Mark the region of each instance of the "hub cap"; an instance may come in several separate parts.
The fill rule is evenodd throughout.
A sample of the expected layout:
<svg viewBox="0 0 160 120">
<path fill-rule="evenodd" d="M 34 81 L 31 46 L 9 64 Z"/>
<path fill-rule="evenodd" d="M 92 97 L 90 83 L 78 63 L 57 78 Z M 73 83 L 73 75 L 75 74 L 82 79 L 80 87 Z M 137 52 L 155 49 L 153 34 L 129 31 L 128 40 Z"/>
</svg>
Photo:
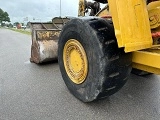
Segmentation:
<svg viewBox="0 0 160 120">
<path fill-rule="evenodd" d="M 86 53 L 82 45 L 81 44 L 81 43 L 74 39 L 71 39 L 67 41 L 64 47 L 63 54 L 63 59 L 66 72 L 70 79 L 76 84 L 80 84 L 84 82 L 88 72 L 88 63 Z"/>
</svg>

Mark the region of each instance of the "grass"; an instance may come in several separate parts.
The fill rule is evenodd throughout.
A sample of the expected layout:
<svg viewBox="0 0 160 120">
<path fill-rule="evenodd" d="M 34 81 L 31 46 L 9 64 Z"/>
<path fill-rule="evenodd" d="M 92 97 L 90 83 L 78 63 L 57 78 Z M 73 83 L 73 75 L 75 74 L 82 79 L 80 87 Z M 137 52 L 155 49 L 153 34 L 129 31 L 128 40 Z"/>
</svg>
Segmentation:
<svg viewBox="0 0 160 120">
<path fill-rule="evenodd" d="M 30 35 L 31 35 L 31 32 L 26 30 L 21 29 L 9 28 L 11 30 L 25 34 Z"/>
</svg>

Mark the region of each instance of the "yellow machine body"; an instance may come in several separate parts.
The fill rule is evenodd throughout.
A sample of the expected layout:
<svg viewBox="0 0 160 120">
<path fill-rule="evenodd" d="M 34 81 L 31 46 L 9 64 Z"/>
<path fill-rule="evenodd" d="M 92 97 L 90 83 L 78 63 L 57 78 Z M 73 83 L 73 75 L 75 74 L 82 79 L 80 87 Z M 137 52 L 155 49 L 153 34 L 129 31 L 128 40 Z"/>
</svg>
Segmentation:
<svg viewBox="0 0 160 120">
<path fill-rule="evenodd" d="M 115 30 L 115 34 L 117 39 L 118 46 L 119 48 L 123 47 L 125 48 L 125 52 L 132 52 L 132 63 L 133 61 L 132 67 L 141 70 L 146 71 L 151 73 L 160 74 L 160 44 L 159 40 L 160 38 L 159 36 L 154 38 L 152 37 L 152 33 L 158 33 L 159 35 L 160 29 L 160 1 L 158 1 L 152 2 L 147 5 L 145 0 L 108 0 L 109 8 L 109 12 L 107 8 L 108 7 L 106 7 L 99 12 L 96 16 L 102 17 L 105 16 L 111 15 Z"/>
<path fill-rule="evenodd" d="M 156 1 L 149 3 L 147 6 L 148 13 L 150 22 L 150 27 L 152 35 L 152 38 L 153 44 L 151 48 L 139 51 L 137 51 L 133 52 L 133 56 L 132 61 L 133 62 L 132 67 L 135 68 L 146 71 L 151 73 L 160 74 L 160 43 L 160 25 L 160 1 Z"/>
<path fill-rule="evenodd" d="M 152 39 L 151 34 L 149 21 L 148 16 L 148 12 L 147 12 L 145 0 L 108 0 L 109 6 L 110 11 L 112 16 L 113 21 L 115 30 L 115 34 L 117 38 L 119 47 L 123 47 L 125 48 L 125 52 L 130 52 L 143 49 L 150 48 L 152 45 Z"/>
<path fill-rule="evenodd" d="M 135 68 L 145 71 L 149 72 L 150 73 L 154 73 L 160 75 L 160 49 L 159 47 L 156 49 L 148 49 L 144 51 L 137 51 L 132 53 L 132 63 L 133 61 L 132 66 L 134 68 Z"/>
</svg>

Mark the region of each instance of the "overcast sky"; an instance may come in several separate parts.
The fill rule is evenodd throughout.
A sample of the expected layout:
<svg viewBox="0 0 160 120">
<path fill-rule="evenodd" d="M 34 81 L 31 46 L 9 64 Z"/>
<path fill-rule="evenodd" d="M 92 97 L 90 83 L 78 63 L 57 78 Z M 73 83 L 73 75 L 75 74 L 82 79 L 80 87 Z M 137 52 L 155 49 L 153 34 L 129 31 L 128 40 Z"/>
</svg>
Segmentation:
<svg viewBox="0 0 160 120">
<path fill-rule="evenodd" d="M 35 21 L 51 21 L 52 18 L 58 16 L 60 16 L 60 0 L 0 0 L 0 8 L 5 11 L 8 12 L 10 18 L 12 23 L 17 22 L 23 22 L 24 20 L 24 18 L 28 17 L 28 21 L 33 21 L 33 18 L 35 18 Z M 77 16 L 78 12 L 78 4 L 79 0 L 61 0 L 61 16 Z"/>
</svg>

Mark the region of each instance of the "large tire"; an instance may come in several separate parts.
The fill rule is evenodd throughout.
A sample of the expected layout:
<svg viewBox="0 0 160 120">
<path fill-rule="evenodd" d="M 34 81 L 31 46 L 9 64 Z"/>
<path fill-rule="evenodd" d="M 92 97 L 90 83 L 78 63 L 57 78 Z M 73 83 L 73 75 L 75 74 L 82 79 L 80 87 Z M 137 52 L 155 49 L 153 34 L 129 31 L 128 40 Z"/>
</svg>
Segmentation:
<svg viewBox="0 0 160 120">
<path fill-rule="evenodd" d="M 118 48 L 117 43 L 114 32 L 114 28 L 111 21 L 108 21 L 104 19 L 98 18 L 77 18 L 68 22 L 64 27 L 61 33 L 58 44 L 58 60 L 63 79 L 66 85 L 72 94 L 79 99 L 84 102 L 90 102 L 99 99 L 107 97 L 113 94 L 119 90 L 125 84 L 128 77 L 131 71 L 131 54 L 125 54 L 123 48 L 121 49 Z M 69 77 L 68 73 L 65 68 L 64 62 L 65 57 L 64 56 L 65 50 L 64 48 L 67 43 L 70 39 L 75 40 L 76 40 L 81 44 L 85 51 L 87 58 L 87 74 L 84 81 L 81 83 L 77 84 Z"/>
</svg>

